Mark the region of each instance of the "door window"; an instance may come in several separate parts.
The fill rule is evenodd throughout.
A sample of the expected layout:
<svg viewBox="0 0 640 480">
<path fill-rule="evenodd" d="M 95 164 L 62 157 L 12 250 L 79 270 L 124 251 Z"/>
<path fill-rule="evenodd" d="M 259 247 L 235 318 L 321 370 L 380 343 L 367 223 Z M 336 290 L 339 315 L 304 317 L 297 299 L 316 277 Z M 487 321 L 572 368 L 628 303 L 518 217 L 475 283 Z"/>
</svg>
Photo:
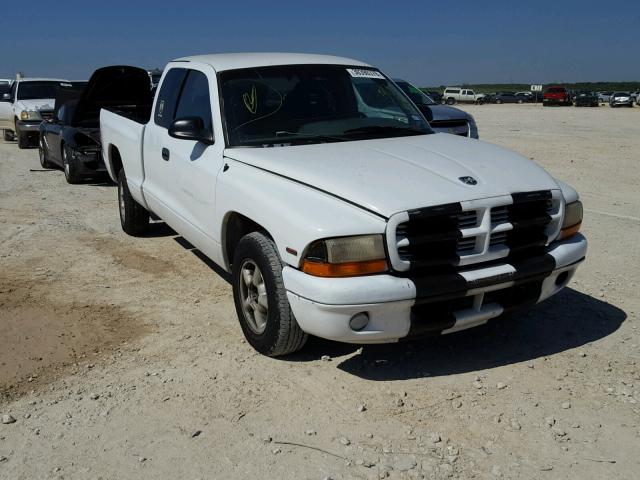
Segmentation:
<svg viewBox="0 0 640 480">
<path fill-rule="evenodd" d="M 208 80 L 205 74 L 196 70 L 190 70 L 181 93 L 175 115 L 175 118 L 194 117 L 198 117 L 202 119 L 205 130 L 212 131 L 212 119 Z"/>
<path fill-rule="evenodd" d="M 170 126 L 175 117 L 176 106 L 182 85 L 187 74 L 187 70 L 183 68 L 171 68 L 166 75 L 159 92 L 154 114 L 154 120 L 157 125 L 166 128 Z"/>
</svg>

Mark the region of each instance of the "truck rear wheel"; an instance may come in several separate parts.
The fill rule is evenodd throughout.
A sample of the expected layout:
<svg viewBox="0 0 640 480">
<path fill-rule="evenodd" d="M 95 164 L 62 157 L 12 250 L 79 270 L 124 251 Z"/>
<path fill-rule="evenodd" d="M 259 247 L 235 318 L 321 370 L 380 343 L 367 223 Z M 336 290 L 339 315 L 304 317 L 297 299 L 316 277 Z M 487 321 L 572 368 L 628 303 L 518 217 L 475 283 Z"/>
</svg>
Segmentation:
<svg viewBox="0 0 640 480">
<path fill-rule="evenodd" d="M 446 104 L 449 105 L 454 105 L 455 103 L 455 99 L 450 97 L 446 99 Z"/>
<path fill-rule="evenodd" d="M 121 225 L 124 232 L 132 236 L 139 236 L 148 231 L 149 225 L 149 212 L 132 197 L 127 182 L 123 167 L 118 174 L 117 181 L 118 191 L 118 201 Z"/>
<path fill-rule="evenodd" d="M 273 241 L 261 232 L 254 232 L 243 236 L 235 250 L 232 275 L 234 301 L 240 324 L 246 339 L 257 351 L 265 355 L 274 357 L 288 354 L 303 348 L 308 335 L 301 330 L 294 316 L 288 301 L 282 277 L 283 264 Z"/>
</svg>

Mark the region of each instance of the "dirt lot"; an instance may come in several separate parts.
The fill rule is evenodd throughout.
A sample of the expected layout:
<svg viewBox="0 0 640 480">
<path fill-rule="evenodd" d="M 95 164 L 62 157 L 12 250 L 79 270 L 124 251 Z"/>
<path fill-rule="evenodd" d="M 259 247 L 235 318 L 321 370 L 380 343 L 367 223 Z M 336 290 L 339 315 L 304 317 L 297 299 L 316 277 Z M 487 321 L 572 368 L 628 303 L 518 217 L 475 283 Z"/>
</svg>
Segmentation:
<svg viewBox="0 0 640 480">
<path fill-rule="evenodd" d="M 0 425 L 0 479 L 250 479 L 504 478 L 513 479 L 637 479 L 640 466 L 640 357 L 638 327 L 640 264 L 640 109 L 543 108 L 539 106 L 489 105 L 466 108 L 476 116 L 482 138 L 523 153 L 580 190 L 586 208 L 584 230 L 590 239 L 590 255 L 569 288 L 556 297 L 501 324 L 416 343 L 358 348 L 314 339 L 302 354 L 281 360 L 258 356 L 242 339 L 227 281 L 173 232 L 159 224 L 150 238 L 134 239 L 120 231 L 115 188 L 107 184 L 67 185 L 60 171 L 41 171 L 35 150 L 19 151 L 15 144 L 0 143 L 0 411 L 17 421 Z"/>
</svg>

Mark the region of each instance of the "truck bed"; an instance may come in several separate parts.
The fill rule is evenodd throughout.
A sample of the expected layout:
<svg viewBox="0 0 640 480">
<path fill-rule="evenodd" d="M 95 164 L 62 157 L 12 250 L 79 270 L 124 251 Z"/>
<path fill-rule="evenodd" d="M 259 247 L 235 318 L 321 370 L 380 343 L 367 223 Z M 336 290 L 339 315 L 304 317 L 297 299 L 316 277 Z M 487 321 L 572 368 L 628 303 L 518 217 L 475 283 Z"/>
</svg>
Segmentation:
<svg viewBox="0 0 640 480">
<path fill-rule="evenodd" d="M 109 174 L 113 181 L 117 183 L 117 174 L 114 166 L 119 158 L 127 173 L 127 182 L 132 195 L 139 203 L 146 207 L 146 203 L 142 193 L 142 184 L 144 179 L 143 156 L 143 140 L 146 123 L 141 123 L 139 118 L 134 120 L 127 116 L 104 109 L 100 110 L 100 128 L 104 160 Z"/>
</svg>

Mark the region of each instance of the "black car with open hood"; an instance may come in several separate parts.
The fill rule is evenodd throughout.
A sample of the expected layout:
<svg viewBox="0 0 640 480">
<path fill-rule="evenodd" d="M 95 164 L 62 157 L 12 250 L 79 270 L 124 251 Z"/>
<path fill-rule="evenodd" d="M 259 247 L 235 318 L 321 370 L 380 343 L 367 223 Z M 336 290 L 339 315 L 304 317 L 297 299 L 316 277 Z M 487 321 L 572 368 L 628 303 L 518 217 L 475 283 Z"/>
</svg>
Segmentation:
<svg viewBox="0 0 640 480">
<path fill-rule="evenodd" d="M 143 116 L 150 110 L 153 98 L 152 85 L 148 72 L 144 69 L 130 66 L 107 66 L 95 71 L 88 82 L 70 82 L 67 87 L 60 88 L 55 100 L 55 111 L 53 117 L 40 125 L 40 161 L 43 168 L 62 167 L 68 183 L 77 183 L 86 178 L 103 176 L 106 171 L 101 155 L 99 119 L 100 110 L 104 108 L 129 116 Z"/>
</svg>

